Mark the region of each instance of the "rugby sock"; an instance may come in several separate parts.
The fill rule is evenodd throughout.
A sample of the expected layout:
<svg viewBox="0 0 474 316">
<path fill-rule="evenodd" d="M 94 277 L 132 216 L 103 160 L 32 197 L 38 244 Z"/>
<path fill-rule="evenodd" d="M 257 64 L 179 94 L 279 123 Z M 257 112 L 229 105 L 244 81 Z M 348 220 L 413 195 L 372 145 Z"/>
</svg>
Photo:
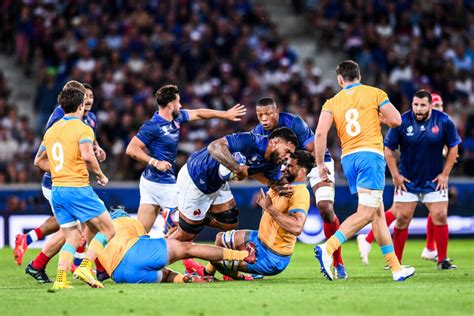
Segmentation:
<svg viewBox="0 0 474 316">
<path fill-rule="evenodd" d="M 408 228 L 404 229 L 400 229 L 396 227 L 394 228 L 393 237 L 393 243 L 396 255 L 400 264 L 402 261 L 402 257 L 404 248 L 406 241 L 408 238 Z"/>
<path fill-rule="evenodd" d="M 245 250 L 241 251 L 224 248 L 223 251 L 223 260 L 226 260 L 231 261 L 236 260 L 240 261 L 246 258 L 249 254 L 249 252 Z"/>
<path fill-rule="evenodd" d="M 396 272 L 401 271 L 401 265 L 395 254 L 393 244 L 389 244 L 389 245 L 380 246 L 381 251 L 384 256 L 385 259 L 392 272 Z"/>
<path fill-rule="evenodd" d="M 84 267 L 88 270 L 90 270 L 92 267 L 92 261 L 86 258 L 84 258 L 81 263 L 79 267 Z"/>
<path fill-rule="evenodd" d="M 105 269 L 100 262 L 98 258 L 97 257 L 94 261 L 96 267 L 96 271 L 99 272 L 104 272 L 105 270 Z"/>
<path fill-rule="evenodd" d="M 329 238 L 326 243 L 326 251 L 327 251 L 329 255 L 333 255 L 333 254 L 346 240 L 346 238 L 343 233 L 339 230 L 335 232 L 334 235 Z"/>
<path fill-rule="evenodd" d="M 435 240 L 434 233 L 434 225 L 430 214 L 428 215 L 427 224 L 427 228 L 426 243 L 426 247 L 429 251 L 433 251 L 436 250 Z"/>
<path fill-rule="evenodd" d="M 337 217 L 336 215 L 332 223 L 323 223 L 324 232 L 326 239 L 328 239 L 339 229 L 340 223 Z M 344 265 L 342 258 L 341 251 L 341 247 L 339 247 L 333 254 L 333 265 L 336 266 L 340 264 Z"/>
<path fill-rule="evenodd" d="M 40 252 L 32 262 L 32 266 L 37 270 L 44 270 L 51 258 L 45 255 L 44 252 Z"/>
<path fill-rule="evenodd" d="M 436 247 L 438 251 L 438 263 L 442 262 L 443 260 L 447 258 L 447 252 L 449 236 L 449 232 L 448 225 L 446 224 L 444 225 L 433 225 L 434 227 L 434 237 L 436 241 Z"/>
<path fill-rule="evenodd" d="M 96 234 L 90 243 L 89 247 L 89 251 L 90 250 L 94 251 L 97 255 L 104 249 L 108 242 L 108 238 L 102 233 L 100 233 L 100 232 Z"/>
<path fill-rule="evenodd" d="M 392 214 L 389 210 L 385 212 L 385 216 L 387 225 L 389 227 L 396 218 L 394 214 Z M 373 230 L 371 230 L 368 234 L 367 233 L 366 240 L 368 243 L 372 243 L 375 239 L 373 232 Z"/>
<path fill-rule="evenodd" d="M 210 263 L 208 263 L 205 268 L 204 270 L 204 274 L 210 276 L 214 276 L 216 272 L 216 268 Z"/>
<path fill-rule="evenodd" d="M 79 266 L 84 258 L 85 256 L 85 243 L 84 243 L 76 249 L 76 253 L 74 255 L 74 260 L 73 264 L 76 266 Z"/>
<path fill-rule="evenodd" d="M 38 240 L 40 240 L 44 238 L 44 236 L 39 227 L 38 227 L 28 232 L 27 237 L 27 244 L 29 245 L 34 242 Z"/>
<path fill-rule="evenodd" d="M 75 253 L 75 247 L 70 244 L 66 243 L 65 243 L 61 249 L 59 253 L 58 269 L 56 278 L 56 282 L 65 282 L 66 280 L 66 273 L 72 262 L 74 253 Z"/>
</svg>

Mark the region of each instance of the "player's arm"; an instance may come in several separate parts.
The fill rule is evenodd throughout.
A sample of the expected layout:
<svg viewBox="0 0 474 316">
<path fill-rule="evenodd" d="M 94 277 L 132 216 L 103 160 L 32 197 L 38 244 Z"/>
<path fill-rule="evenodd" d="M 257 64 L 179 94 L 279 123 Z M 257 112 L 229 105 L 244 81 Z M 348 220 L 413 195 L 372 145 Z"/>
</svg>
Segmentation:
<svg viewBox="0 0 474 316">
<path fill-rule="evenodd" d="M 38 150 L 34 160 L 34 165 L 43 171 L 48 172 L 50 172 L 50 168 L 46 149 L 44 145 L 41 145 Z"/>
<path fill-rule="evenodd" d="M 398 127 L 402 122 L 401 116 L 398 110 L 387 100 L 387 103 L 382 103 L 379 107 L 379 118 L 381 123 L 388 126 L 392 128 Z"/>
<path fill-rule="evenodd" d="M 281 228 L 287 232 L 292 234 L 296 236 L 300 235 L 303 229 L 306 218 L 306 213 L 302 210 L 290 210 L 288 214 L 286 214 L 279 212 L 274 208 L 271 200 L 268 195 L 264 193 L 261 188 L 258 198 L 257 196 L 257 203 L 264 211 L 268 212 Z"/>
<path fill-rule="evenodd" d="M 246 115 L 246 109 L 244 105 L 237 104 L 228 110 L 224 111 L 215 110 L 200 108 L 202 109 L 191 110 L 187 110 L 189 117 L 189 121 L 217 118 L 222 119 L 233 121 L 241 121 L 240 117 Z"/>
<path fill-rule="evenodd" d="M 99 145 L 96 139 L 93 144 L 93 146 L 94 152 L 99 162 L 101 162 L 105 161 L 107 157 L 106 153 Z"/>
<path fill-rule="evenodd" d="M 238 180 L 242 180 L 248 176 L 248 166 L 241 166 L 235 159 L 229 149 L 229 145 L 227 139 L 224 137 L 216 140 L 212 142 L 208 145 L 208 150 L 211 156 L 218 162 L 223 165 L 230 170 L 236 175 Z"/>
<path fill-rule="evenodd" d="M 94 153 L 93 148 L 92 141 L 81 141 L 79 145 L 80 153 L 81 151 L 81 156 L 85 163 L 88 170 L 96 175 L 97 180 L 99 185 L 104 186 L 108 183 L 108 179 L 102 171 L 100 167 L 99 163 Z"/>
<path fill-rule="evenodd" d="M 314 150 L 315 154 L 316 162 L 320 176 L 322 180 L 328 180 L 329 169 L 324 164 L 324 159 L 325 153 L 327 146 L 327 139 L 328 133 L 334 121 L 332 113 L 328 111 L 323 110 L 321 113 L 318 124 L 315 134 L 314 145 Z"/>
<path fill-rule="evenodd" d="M 396 191 L 401 193 L 402 195 L 401 191 L 407 191 L 405 184 L 405 182 L 410 182 L 410 180 L 401 175 L 397 164 L 397 158 L 395 152 L 395 150 L 393 150 L 386 146 L 384 150 L 384 154 L 386 159 L 387 165 L 392 176 L 393 181 L 395 188 Z"/>
<path fill-rule="evenodd" d="M 165 171 L 171 168 L 173 166 L 169 162 L 165 161 L 160 161 L 148 155 L 146 145 L 136 136 L 134 136 L 128 145 L 126 151 L 126 155 L 136 160 L 145 164 L 150 164 L 155 168 L 161 171 Z"/>
<path fill-rule="evenodd" d="M 448 149 L 445 165 L 442 172 L 434 179 L 433 178 L 433 182 L 437 182 L 436 191 L 441 190 L 447 190 L 448 188 L 448 182 L 449 176 L 456 161 L 458 154 L 458 145 L 454 145 L 456 146 L 450 147 Z"/>
</svg>

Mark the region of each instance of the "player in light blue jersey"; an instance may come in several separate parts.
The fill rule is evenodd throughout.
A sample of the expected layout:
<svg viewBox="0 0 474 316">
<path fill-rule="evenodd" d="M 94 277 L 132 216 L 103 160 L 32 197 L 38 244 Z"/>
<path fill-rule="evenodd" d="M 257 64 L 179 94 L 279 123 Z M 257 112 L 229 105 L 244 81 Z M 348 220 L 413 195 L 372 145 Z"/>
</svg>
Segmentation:
<svg viewBox="0 0 474 316">
<path fill-rule="evenodd" d="M 151 230 L 159 213 L 162 209 L 168 225 L 173 224 L 172 215 L 177 206 L 176 169 L 175 165 L 179 140 L 179 133 L 181 124 L 190 121 L 215 118 L 226 119 L 232 121 L 240 121 L 240 117 L 246 114 L 245 106 L 238 104 L 226 111 L 221 111 L 206 109 L 187 110 L 181 109 L 178 87 L 174 85 L 165 85 L 157 90 L 155 96 L 159 108 L 152 118 L 143 124 L 136 136 L 130 142 L 126 150 L 126 154 L 134 159 L 147 165 L 142 174 L 140 181 L 140 205 L 138 211 L 138 219 L 144 226 L 147 233 Z"/>
<path fill-rule="evenodd" d="M 314 155 L 314 133 L 302 118 L 293 114 L 284 112 L 280 112 L 276 103 L 271 97 L 263 97 L 258 100 L 256 106 L 256 112 L 259 124 L 251 131 L 258 134 L 267 135 L 277 128 L 282 127 L 288 127 L 295 133 L 298 139 L 298 149 L 307 150 Z M 308 175 L 309 181 L 315 196 L 316 204 L 323 221 L 323 228 L 326 239 L 330 238 L 338 229 L 340 225 L 333 208 L 335 192 L 334 162 L 327 148 L 323 160 L 330 170 L 327 181 L 323 181 L 319 176 L 318 170 L 315 166 Z M 335 275 L 337 279 L 347 279 L 348 277 L 342 258 L 341 251 L 341 247 L 333 253 L 333 264 L 335 271 Z"/>
<path fill-rule="evenodd" d="M 168 237 L 186 241 L 194 239 L 205 225 L 215 227 L 222 230 L 230 230 L 236 228 L 238 224 L 238 210 L 226 178 L 222 177 L 219 171 L 221 164 L 233 173 L 233 177 L 240 181 L 250 176 L 266 184 L 277 181 L 281 178 L 281 165 L 295 151 L 298 141 L 295 134 L 289 128 L 279 128 L 272 132 L 269 136 L 265 136 L 252 133 L 237 133 L 226 136 L 211 143 L 208 147 L 204 148 L 190 156 L 187 162 L 181 169 L 178 175 L 177 183 L 179 194 L 178 208 L 180 213 L 178 229 Z M 246 157 L 239 163 L 234 157 Z"/>
</svg>

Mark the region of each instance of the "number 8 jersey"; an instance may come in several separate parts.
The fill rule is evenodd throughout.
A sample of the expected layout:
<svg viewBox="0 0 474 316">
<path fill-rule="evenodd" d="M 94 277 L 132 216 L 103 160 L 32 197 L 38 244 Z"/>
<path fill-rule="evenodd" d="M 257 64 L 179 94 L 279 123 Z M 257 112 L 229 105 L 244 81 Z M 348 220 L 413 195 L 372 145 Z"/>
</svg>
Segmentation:
<svg viewBox="0 0 474 316">
<path fill-rule="evenodd" d="M 378 153 L 383 156 L 383 141 L 379 117 L 379 109 L 390 102 L 386 93 L 380 89 L 358 83 L 355 83 L 347 86 L 332 98 L 327 100 L 323 106 L 322 111 L 326 111 L 332 113 L 338 135 L 341 140 L 342 153 L 341 158 L 351 153 L 366 151 Z"/>
<path fill-rule="evenodd" d="M 56 123 L 46 131 L 42 144 L 42 149 L 47 151 L 48 159 L 51 171 L 53 186 L 70 187 L 84 187 L 89 185 L 89 174 L 85 163 L 80 153 L 79 145 L 86 142 L 93 144 L 94 140 L 94 131 L 77 117 L 71 116 L 65 117 Z"/>
</svg>

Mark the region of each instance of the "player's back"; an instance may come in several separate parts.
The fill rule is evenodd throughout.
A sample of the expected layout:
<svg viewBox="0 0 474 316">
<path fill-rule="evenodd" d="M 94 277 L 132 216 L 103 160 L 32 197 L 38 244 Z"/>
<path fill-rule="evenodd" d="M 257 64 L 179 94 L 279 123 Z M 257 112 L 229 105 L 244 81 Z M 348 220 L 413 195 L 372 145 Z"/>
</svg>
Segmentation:
<svg viewBox="0 0 474 316">
<path fill-rule="evenodd" d="M 79 146 L 81 143 L 88 142 L 93 143 L 94 139 L 94 135 L 92 129 L 76 117 L 64 117 L 49 128 L 45 134 L 43 144 L 47 152 L 53 182 L 53 186 L 76 187 L 83 187 L 89 185 L 89 174 L 85 163 L 82 158 Z"/>
<path fill-rule="evenodd" d="M 361 151 L 367 151 L 376 152 L 383 155 L 383 143 L 379 115 L 379 109 L 390 102 L 386 93 L 380 89 L 358 83 L 355 83 L 347 86 L 324 104 L 323 110 L 332 113 L 338 135 L 341 140 L 342 153 L 342 157 L 348 154 Z"/>
</svg>

